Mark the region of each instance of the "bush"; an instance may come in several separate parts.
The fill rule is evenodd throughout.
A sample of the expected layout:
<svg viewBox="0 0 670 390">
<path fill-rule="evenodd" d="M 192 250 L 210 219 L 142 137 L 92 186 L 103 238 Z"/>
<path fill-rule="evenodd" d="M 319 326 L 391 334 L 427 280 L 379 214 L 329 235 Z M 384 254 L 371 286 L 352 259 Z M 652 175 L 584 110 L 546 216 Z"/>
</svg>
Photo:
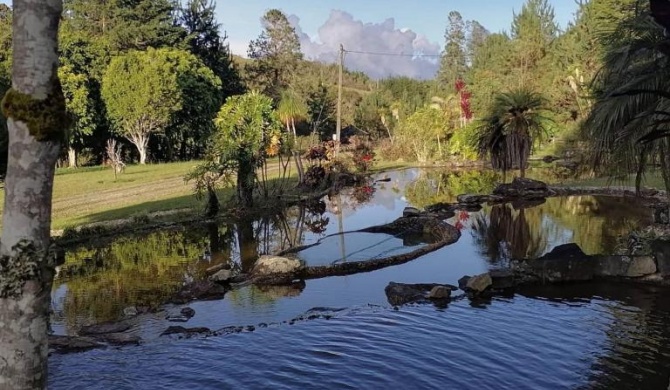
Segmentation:
<svg viewBox="0 0 670 390">
<path fill-rule="evenodd" d="M 450 156 L 454 156 L 460 159 L 470 161 L 477 160 L 479 156 L 476 147 L 476 125 L 472 123 L 461 129 L 457 129 L 449 141 L 448 151 Z"/>
</svg>

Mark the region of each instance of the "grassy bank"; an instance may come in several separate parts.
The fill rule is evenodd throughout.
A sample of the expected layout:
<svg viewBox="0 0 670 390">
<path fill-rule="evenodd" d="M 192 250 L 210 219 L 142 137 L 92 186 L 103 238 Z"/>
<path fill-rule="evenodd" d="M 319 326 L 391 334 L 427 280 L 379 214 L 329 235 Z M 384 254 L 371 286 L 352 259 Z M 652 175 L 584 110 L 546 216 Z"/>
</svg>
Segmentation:
<svg viewBox="0 0 670 390">
<path fill-rule="evenodd" d="M 59 169 L 54 180 L 53 209 L 52 229 L 57 230 L 79 225 L 105 221 L 132 218 L 158 212 L 172 212 L 176 210 L 191 211 L 201 211 L 205 205 L 194 197 L 192 183 L 184 183 L 184 175 L 198 163 L 198 161 L 173 163 L 129 166 L 115 180 L 113 172 L 110 168 L 96 167 L 77 169 Z M 226 199 L 234 194 L 232 187 L 219 190 L 220 200 Z M 275 178 L 279 175 L 276 163 L 270 168 L 269 179 Z M 0 194 L 0 212 L 4 203 L 4 190 Z"/>
<path fill-rule="evenodd" d="M 616 186 L 635 187 L 635 175 L 632 174 L 623 178 L 609 178 L 605 177 L 589 178 L 578 180 L 568 181 L 562 184 L 564 185 L 569 186 L 581 186 L 604 187 Z M 644 176 L 642 183 L 643 187 L 651 188 L 661 190 L 665 190 L 665 187 L 663 179 L 660 173 L 656 172 L 652 172 Z"/>
<path fill-rule="evenodd" d="M 183 177 L 198 163 L 198 161 L 176 163 L 128 166 L 125 172 L 116 179 L 110 168 L 98 167 L 75 169 L 58 169 L 55 179 L 54 186 L 52 229 L 57 230 L 87 224 L 115 220 L 138 218 L 155 213 L 168 213 L 179 211 L 191 213 L 203 211 L 204 203 L 193 196 L 192 183 L 185 183 Z M 563 182 L 562 185 L 581 186 L 634 186 L 636 179 L 632 175 L 622 180 L 613 180 L 602 178 Z M 411 167 L 412 163 L 380 161 L 374 167 L 373 172 L 378 172 Z M 650 174 L 645 178 L 644 186 L 653 188 L 664 189 L 663 181 L 660 174 Z M 219 191 L 220 199 L 224 200 L 234 195 L 233 188 L 226 188 Z M 278 174 L 277 162 L 270 162 L 269 179 L 277 178 Z M 4 202 L 4 191 L 0 191 L 0 213 Z M 295 184 L 295 168 L 291 173 Z M 170 219 L 166 214 L 165 218 Z"/>
</svg>

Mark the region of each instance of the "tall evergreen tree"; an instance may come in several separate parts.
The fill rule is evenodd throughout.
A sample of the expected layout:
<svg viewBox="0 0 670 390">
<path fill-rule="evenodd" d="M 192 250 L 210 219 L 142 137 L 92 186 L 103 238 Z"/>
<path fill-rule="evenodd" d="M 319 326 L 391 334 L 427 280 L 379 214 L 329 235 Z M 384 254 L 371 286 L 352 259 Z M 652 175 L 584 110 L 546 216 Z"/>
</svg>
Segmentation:
<svg viewBox="0 0 670 390">
<path fill-rule="evenodd" d="M 221 27 L 215 18 L 215 11 L 216 5 L 214 0 L 189 0 L 180 10 L 179 22 L 187 32 L 186 41 L 191 52 L 202 60 L 205 65 L 209 67 L 222 82 L 222 103 L 228 96 L 244 93 L 244 87 L 238 71 L 233 62 L 229 47 L 226 42 L 227 36 L 221 33 Z"/>
<path fill-rule="evenodd" d="M 110 49 L 114 52 L 124 52 L 132 49 L 145 50 L 150 47 L 157 48 L 165 47 L 180 48 L 185 36 L 185 30 L 179 26 L 176 21 L 178 6 L 176 0 L 116 0 L 116 6 L 112 11 L 113 24 L 109 32 Z"/>
<path fill-rule="evenodd" d="M 289 84 L 294 70 L 303 56 L 300 50 L 300 42 L 294 28 L 289 22 L 285 14 L 275 8 L 266 12 L 262 20 L 264 30 L 256 40 L 250 42 L 248 53 L 249 57 L 254 60 L 249 63 L 246 68 L 247 84 L 254 89 L 258 89 L 266 95 L 271 97 L 276 102 L 280 101 L 281 93 Z"/>
<path fill-rule="evenodd" d="M 445 35 L 445 45 L 438 74 L 438 82 L 443 89 L 449 93 L 455 92 L 455 85 L 457 80 L 465 75 L 466 67 L 466 37 L 465 24 L 460 13 L 456 11 L 450 11 L 448 18 L 448 23 Z"/>
<path fill-rule="evenodd" d="M 483 46 L 486 40 L 490 33 L 483 25 L 476 21 L 467 21 L 467 32 L 468 32 L 466 48 L 468 66 L 472 66 L 477 50 Z"/>
<path fill-rule="evenodd" d="M 520 13 L 514 15 L 511 32 L 515 47 L 512 66 L 516 67 L 518 86 L 533 84 L 538 79 L 534 73 L 541 60 L 545 57 L 558 33 L 559 29 L 555 21 L 554 9 L 547 0 L 527 0 Z"/>
</svg>

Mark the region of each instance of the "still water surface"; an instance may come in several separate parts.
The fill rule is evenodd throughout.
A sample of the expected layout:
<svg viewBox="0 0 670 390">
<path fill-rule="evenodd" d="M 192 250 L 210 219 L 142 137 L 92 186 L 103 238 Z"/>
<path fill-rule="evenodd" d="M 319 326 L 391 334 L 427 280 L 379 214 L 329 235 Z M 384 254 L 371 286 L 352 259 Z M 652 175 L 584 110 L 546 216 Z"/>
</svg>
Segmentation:
<svg viewBox="0 0 670 390">
<path fill-rule="evenodd" d="M 391 281 L 410 283 L 456 283 L 458 278 L 505 265 L 509 258 L 538 256 L 563 243 L 576 242 L 588 253 L 610 252 L 617 244 L 616 237 L 634 226 L 648 222 L 649 212 L 637 206 L 633 200 L 593 197 L 550 199 L 543 205 L 519 211 L 504 205 L 474 213 L 460 213 L 450 221 L 464 233 L 458 242 L 409 263 L 364 274 L 307 281 L 304 287 L 245 288 L 230 292 L 222 300 L 189 304 L 197 313 L 185 326 L 205 326 L 213 330 L 232 325 L 272 324 L 252 332 L 217 337 L 182 340 L 157 337 L 169 325 L 164 316 L 184 306 L 166 306 L 164 312 L 138 317 L 132 331 L 144 337 L 144 345 L 50 357 L 50 389 L 268 388 L 367 388 L 586 389 L 666 389 L 670 378 L 670 294 L 665 290 L 606 284 L 520 291 L 514 296 L 475 304 L 461 299 L 445 307 L 409 306 L 395 310 L 387 303 L 383 288 Z M 287 210 L 283 215 L 236 226 L 191 227 L 117 240 L 102 247 L 73 249 L 54 288 L 54 332 L 73 335 L 81 325 L 119 318 L 124 307 L 156 304 L 215 262 L 232 261 L 243 270 L 251 267 L 258 254 L 269 253 L 292 246 L 319 243 L 299 255 L 310 264 L 328 264 L 334 261 L 361 260 L 381 254 L 412 250 L 421 243 L 407 242 L 387 236 L 347 232 L 395 220 L 406 205 L 424 206 L 439 201 L 452 201 L 455 194 L 493 185 L 486 174 L 460 174 L 413 170 L 385 173 L 392 181 L 373 185 L 373 191 L 353 191 L 325 199 L 322 205 Z M 281 323 L 310 311 L 330 314 L 333 318 Z"/>
</svg>

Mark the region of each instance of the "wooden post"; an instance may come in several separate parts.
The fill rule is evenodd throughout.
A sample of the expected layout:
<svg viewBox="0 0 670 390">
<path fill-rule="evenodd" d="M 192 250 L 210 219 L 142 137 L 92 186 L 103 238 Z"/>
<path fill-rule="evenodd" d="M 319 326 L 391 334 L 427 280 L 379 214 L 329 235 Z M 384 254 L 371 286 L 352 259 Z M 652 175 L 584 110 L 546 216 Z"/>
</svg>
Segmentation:
<svg viewBox="0 0 670 390">
<path fill-rule="evenodd" d="M 337 112 L 336 139 L 338 145 L 341 140 L 341 116 L 342 94 L 343 74 L 344 48 L 342 44 L 340 45 L 339 62 L 339 78 L 338 89 Z"/>
</svg>

